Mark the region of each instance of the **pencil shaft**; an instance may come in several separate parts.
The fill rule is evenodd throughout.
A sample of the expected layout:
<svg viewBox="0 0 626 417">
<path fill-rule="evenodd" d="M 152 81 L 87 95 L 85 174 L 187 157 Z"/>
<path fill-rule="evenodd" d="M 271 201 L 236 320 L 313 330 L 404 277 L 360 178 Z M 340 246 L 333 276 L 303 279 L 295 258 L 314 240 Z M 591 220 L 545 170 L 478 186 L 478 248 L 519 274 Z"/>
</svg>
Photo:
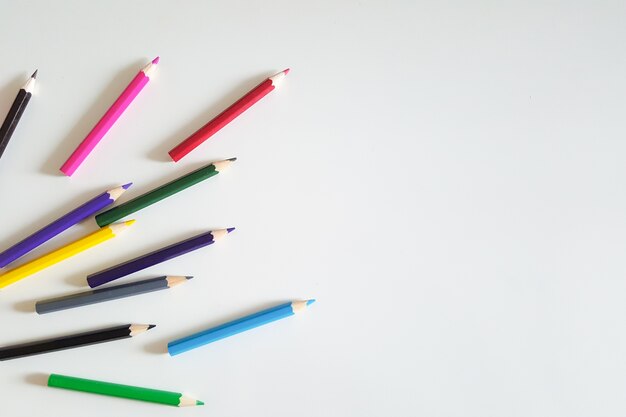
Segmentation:
<svg viewBox="0 0 626 417">
<path fill-rule="evenodd" d="M 215 230 L 210 232 L 204 233 L 155 251 L 149 253 L 112 267 L 89 275 L 87 278 L 88 285 L 93 288 L 107 283 L 119 278 L 174 258 L 214 243 L 214 236 Z"/>
<path fill-rule="evenodd" d="M 21 344 L 0 348 L 0 361 L 35 355 L 45 353 L 106 342 L 131 337 L 130 325 L 123 325 L 114 327 L 55 338 Z"/>
<path fill-rule="evenodd" d="M 173 161 L 178 161 L 212 136 L 266 95 L 275 89 L 274 82 L 271 77 L 262 82 L 198 130 L 170 151 L 169 154 Z"/>
<path fill-rule="evenodd" d="M 93 233 L 72 243 L 31 261 L 16 268 L 8 271 L 0 276 L 0 289 L 62 261 L 96 245 L 112 238 L 115 236 L 110 229 L 101 229 Z"/>
<path fill-rule="evenodd" d="M 156 58 L 153 62 L 137 73 L 137 74 L 116 100 L 80 144 L 74 151 L 59 170 L 68 176 L 72 176 L 77 169 L 84 161 L 127 108 L 150 80 L 149 73 L 153 63 L 155 66 L 158 60 Z"/>
<path fill-rule="evenodd" d="M 180 393 L 166 391 L 99 381 L 54 374 L 50 374 L 48 381 L 48 386 L 53 387 L 104 395 L 150 402 L 164 404 L 174 406 L 179 406 L 182 394 Z"/>
<path fill-rule="evenodd" d="M 100 214 L 95 217 L 97 224 L 101 227 L 105 226 L 129 215 L 140 210 L 196 184 L 219 173 L 216 169 L 215 165 L 210 164 L 155 189 L 131 200 L 115 207 Z"/>
<path fill-rule="evenodd" d="M 253 314 L 183 338 L 168 343 L 168 351 L 171 357 L 187 351 L 216 341 L 263 325 L 284 318 L 294 315 L 294 311 L 292 307 L 293 303 L 289 302 Z"/>
<path fill-rule="evenodd" d="M 76 224 L 88 217 L 94 214 L 115 201 L 109 193 L 105 192 L 82 205 L 61 217 L 38 231 L 34 233 L 0 254 L 0 267 L 3 267 L 17 259 Z"/>
<path fill-rule="evenodd" d="M 119 299 L 165 289 L 169 289 L 166 276 L 105 288 L 93 290 L 56 298 L 40 301 L 35 304 L 35 309 L 38 314 L 44 314 L 67 309 Z"/>
<path fill-rule="evenodd" d="M 22 88 L 19 91 L 11 107 L 0 128 L 0 156 L 1 158 L 23 114 L 32 95 L 32 93 L 28 92 Z"/>
</svg>

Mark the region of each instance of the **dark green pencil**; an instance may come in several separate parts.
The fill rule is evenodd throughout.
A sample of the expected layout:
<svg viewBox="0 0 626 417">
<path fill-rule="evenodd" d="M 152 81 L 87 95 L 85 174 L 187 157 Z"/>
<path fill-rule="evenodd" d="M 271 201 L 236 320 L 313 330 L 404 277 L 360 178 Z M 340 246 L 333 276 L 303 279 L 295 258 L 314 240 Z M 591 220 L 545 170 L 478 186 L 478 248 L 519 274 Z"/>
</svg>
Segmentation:
<svg viewBox="0 0 626 417">
<path fill-rule="evenodd" d="M 196 184 L 221 172 L 230 166 L 230 164 L 236 160 L 236 158 L 229 159 L 212 163 L 148 192 L 129 201 L 104 212 L 94 217 L 99 227 L 103 227 L 140 210 Z"/>
</svg>

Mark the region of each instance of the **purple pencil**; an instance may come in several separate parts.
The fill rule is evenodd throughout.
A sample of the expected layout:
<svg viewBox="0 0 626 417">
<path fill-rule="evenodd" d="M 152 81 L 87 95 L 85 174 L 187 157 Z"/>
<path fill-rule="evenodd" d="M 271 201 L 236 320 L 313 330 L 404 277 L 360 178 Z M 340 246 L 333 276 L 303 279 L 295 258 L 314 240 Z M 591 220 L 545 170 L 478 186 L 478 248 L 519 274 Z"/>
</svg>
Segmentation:
<svg viewBox="0 0 626 417">
<path fill-rule="evenodd" d="M 217 240 L 236 229 L 234 228 L 216 230 L 210 231 L 176 243 L 106 269 L 89 275 L 87 279 L 88 284 L 92 289 L 117 279 L 187 253 L 212 244 Z"/>
<path fill-rule="evenodd" d="M 133 184 L 129 183 L 107 191 L 103 193 L 63 216 L 1 253 L 0 254 L 0 269 L 36 248 L 57 235 L 88 217 L 93 215 L 114 202 Z"/>
</svg>

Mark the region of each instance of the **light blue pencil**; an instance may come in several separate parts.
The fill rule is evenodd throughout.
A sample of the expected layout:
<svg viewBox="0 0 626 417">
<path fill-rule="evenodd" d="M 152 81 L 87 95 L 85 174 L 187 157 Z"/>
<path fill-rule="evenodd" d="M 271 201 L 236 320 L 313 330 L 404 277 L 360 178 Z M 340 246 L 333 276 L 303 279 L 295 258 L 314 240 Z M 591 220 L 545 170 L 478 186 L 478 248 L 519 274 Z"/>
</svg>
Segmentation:
<svg viewBox="0 0 626 417">
<path fill-rule="evenodd" d="M 196 348 L 216 341 L 269 323 L 300 313 L 316 300 L 312 299 L 311 300 L 297 301 L 290 302 L 273 307 L 233 321 L 203 331 L 168 343 L 168 351 L 171 356 L 177 355 Z"/>
</svg>

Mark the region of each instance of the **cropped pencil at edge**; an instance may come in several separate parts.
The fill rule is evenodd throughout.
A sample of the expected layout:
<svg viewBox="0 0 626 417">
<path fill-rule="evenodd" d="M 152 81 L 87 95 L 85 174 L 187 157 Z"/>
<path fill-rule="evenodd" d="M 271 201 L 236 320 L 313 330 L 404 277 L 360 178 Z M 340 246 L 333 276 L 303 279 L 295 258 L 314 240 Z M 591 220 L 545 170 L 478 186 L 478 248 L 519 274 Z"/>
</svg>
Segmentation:
<svg viewBox="0 0 626 417">
<path fill-rule="evenodd" d="M 0 158 L 2 157 L 17 126 L 32 96 L 35 87 L 38 70 L 36 70 L 27 81 L 23 87 L 18 92 L 0 128 Z"/>
</svg>

